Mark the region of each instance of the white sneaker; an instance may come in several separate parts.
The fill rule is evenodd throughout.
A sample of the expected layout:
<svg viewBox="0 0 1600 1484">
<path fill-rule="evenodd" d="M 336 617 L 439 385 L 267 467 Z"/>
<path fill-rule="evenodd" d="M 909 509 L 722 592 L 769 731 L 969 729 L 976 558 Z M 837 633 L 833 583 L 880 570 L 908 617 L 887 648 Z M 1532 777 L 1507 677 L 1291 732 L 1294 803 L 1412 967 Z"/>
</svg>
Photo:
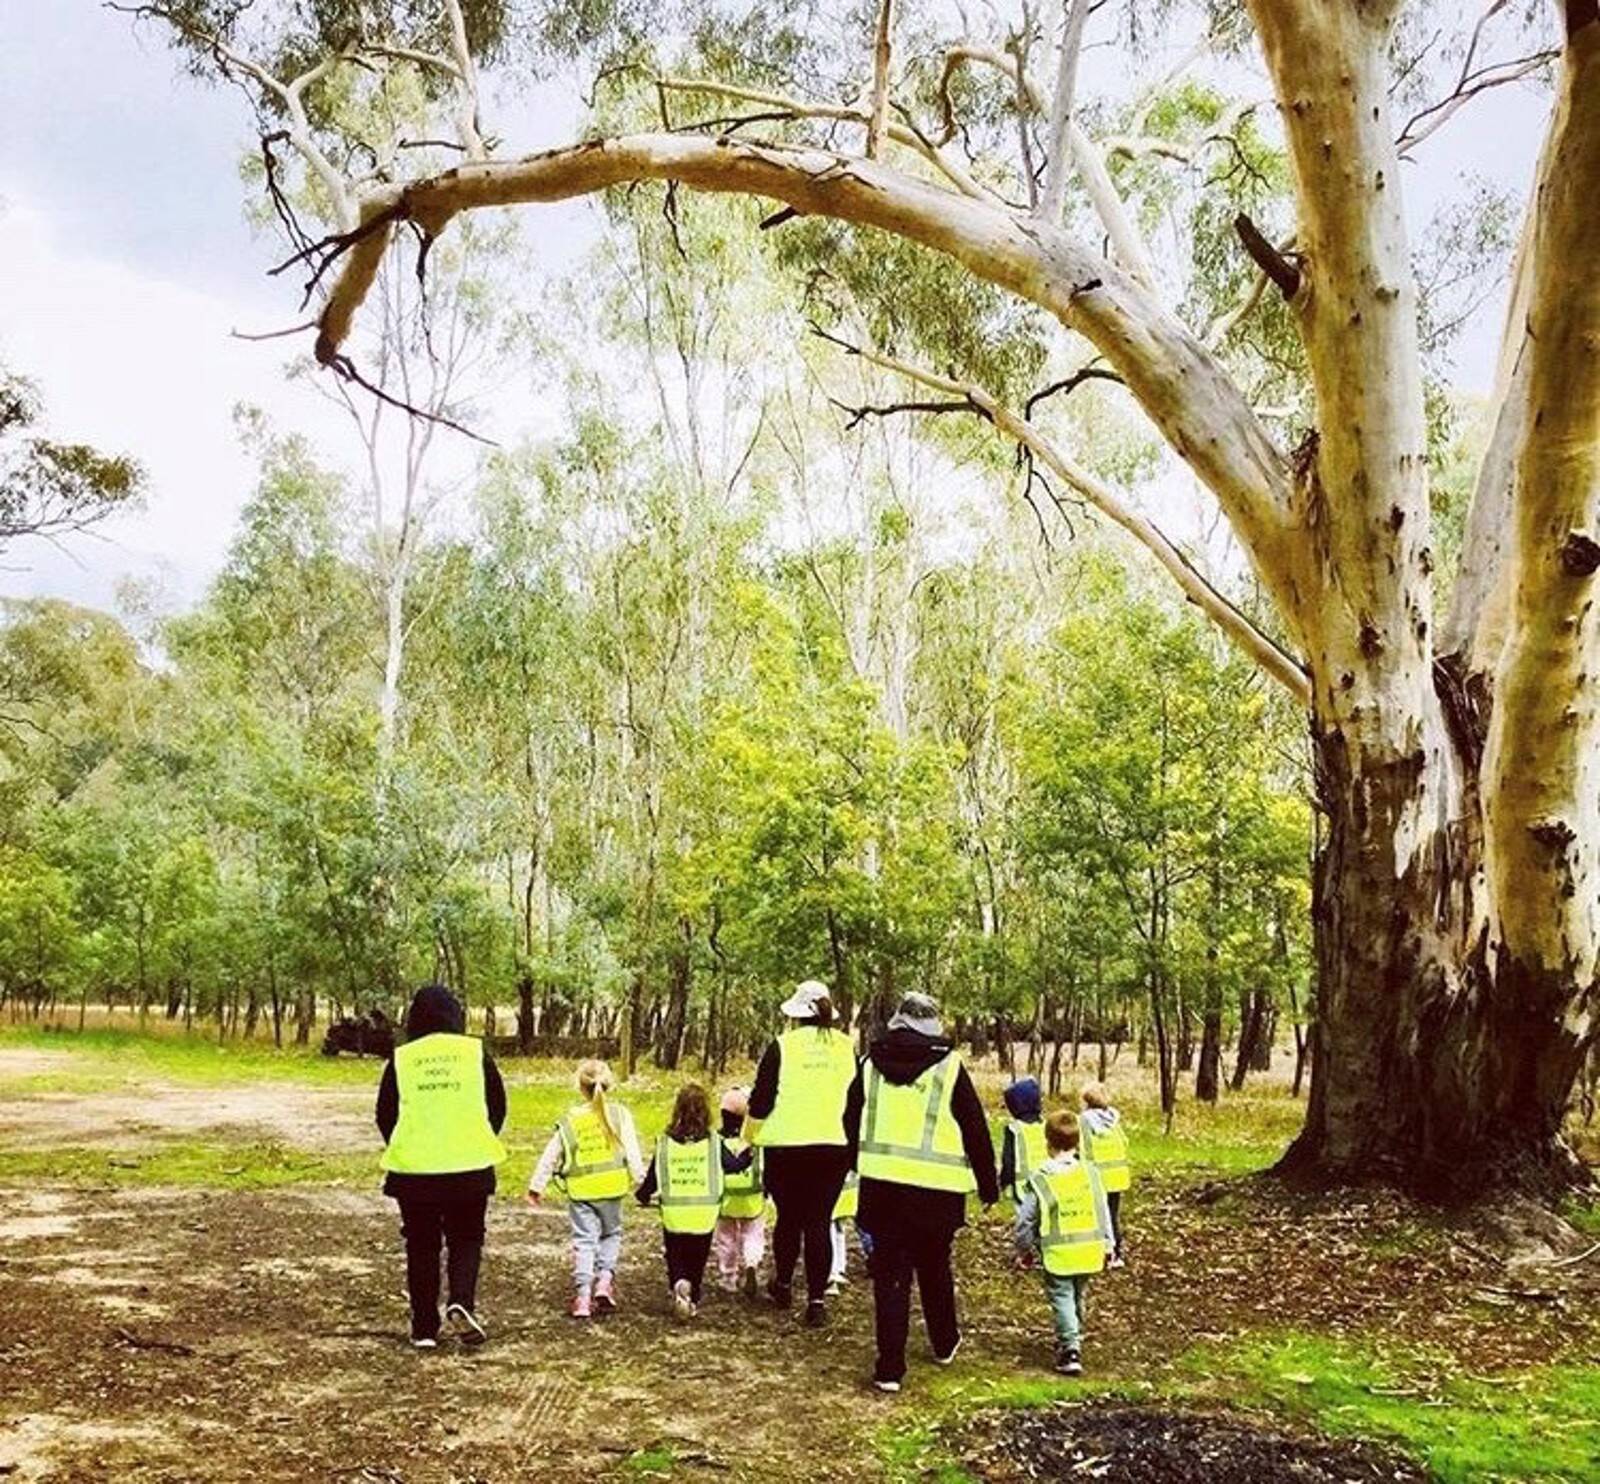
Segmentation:
<svg viewBox="0 0 1600 1484">
<path fill-rule="evenodd" d="M 827 1297 L 834 1298 L 839 1297 L 842 1293 L 844 1285 L 843 1280 L 835 1278 L 830 1280 L 825 1291 Z"/>
<path fill-rule="evenodd" d="M 692 1287 L 688 1279 L 680 1279 L 673 1285 L 672 1294 L 673 1313 L 680 1320 L 686 1321 L 695 1317 L 696 1307 L 692 1299 Z"/>
<path fill-rule="evenodd" d="M 895 1380 L 874 1379 L 873 1386 L 877 1391 L 888 1394 L 898 1394 L 902 1388 L 902 1382 Z"/>
<path fill-rule="evenodd" d="M 948 1366 L 953 1363 L 961 1347 L 963 1337 L 959 1337 L 952 1348 L 945 1356 L 934 1355 L 934 1362 L 941 1366 Z"/>
<path fill-rule="evenodd" d="M 436 1338 L 423 1336 L 425 1337 L 412 1337 L 410 1341 L 412 1348 L 419 1350 L 433 1350 L 438 1348 L 438 1342 Z"/>
</svg>

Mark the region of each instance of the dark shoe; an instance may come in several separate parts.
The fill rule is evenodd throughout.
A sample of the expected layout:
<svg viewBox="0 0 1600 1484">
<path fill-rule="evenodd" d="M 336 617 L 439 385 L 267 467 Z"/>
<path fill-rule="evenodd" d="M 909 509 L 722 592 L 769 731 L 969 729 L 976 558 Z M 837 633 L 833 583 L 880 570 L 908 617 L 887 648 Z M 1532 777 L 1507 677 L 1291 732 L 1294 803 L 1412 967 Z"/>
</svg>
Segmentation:
<svg viewBox="0 0 1600 1484">
<path fill-rule="evenodd" d="M 1081 1375 L 1083 1370 L 1080 1352 L 1077 1348 L 1063 1348 L 1058 1350 L 1055 1365 L 1056 1371 L 1064 1375 L 1073 1376 Z"/>
<path fill-rule="evenodd" d="M 944 1355 L 935 1354 L 934 1359 L 935 1363 L 941 1366 L 947 1366 L 953 1363 L 961 1347 L 962 1339 L 958 1337 L 951 1349 Z"/>
<path fill-rule="evenodd" d="M 742 1279 L 742 1286 L 745 1297 L 752 1300 L 757 1296 L 759 1285 L 759 1276 L 756 1267 L 745 1268 Z"/>
<path fill-rule="evenodd" d="M 487 1339 L 487 1330 L 474 1313 L 464 1305 L 457 1303 L 452 1303 L 447 1307 L 445 1316 L 460 1343 L 470 1346 L 482 1345 Z"/>
<path fill-rule="evenodd" d="M 779 1283 L 775 1278 L 767 1284 L 767 1293 L 774 1306 L 780 1309 L 787 1309 L 791 1307 L 793 1296 L 791 1286 Z"/>
<path fill-rule="evenodd" d="M 821 1328 L 826 1326 L 828 1321 L 827 1310 L 825 1302 L 819 1299 L 809 1300 L 806 1308 L 805 1323 L 808 1328 Z"/>
</svg>

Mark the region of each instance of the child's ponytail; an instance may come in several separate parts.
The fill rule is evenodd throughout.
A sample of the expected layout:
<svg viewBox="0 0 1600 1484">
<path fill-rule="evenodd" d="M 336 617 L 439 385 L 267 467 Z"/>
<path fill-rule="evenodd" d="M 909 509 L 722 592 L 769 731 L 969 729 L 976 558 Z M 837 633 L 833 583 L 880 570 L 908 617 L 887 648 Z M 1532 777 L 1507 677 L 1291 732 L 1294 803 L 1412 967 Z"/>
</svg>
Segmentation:
<svg viewBox="0 0 1600 1484">
<path fill-rule="evenodd" d="M 600 1059 L 587 1059 L 577 1068 L 577 1085 L 581 1095 L 591 1104 L 599 1118 L 608 1141 L 614 1150 L 622 1149 L 622 1140 L 608 1107 L 606 1093 L 614 1084 L 614 1077 L 608 1065 Z"/>
</svg>

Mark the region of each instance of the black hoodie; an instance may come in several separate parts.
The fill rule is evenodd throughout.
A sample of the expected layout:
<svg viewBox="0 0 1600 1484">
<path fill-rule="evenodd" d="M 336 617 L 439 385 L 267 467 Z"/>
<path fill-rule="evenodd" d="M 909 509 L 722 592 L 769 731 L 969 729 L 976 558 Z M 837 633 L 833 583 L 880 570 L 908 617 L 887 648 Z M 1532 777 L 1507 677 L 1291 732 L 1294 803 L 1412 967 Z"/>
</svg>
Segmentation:
<svg viewBox="0 0 1600 1484">
<path fill-rule="evenodd" d="M 860 1185 L 859 1224 L 870 1234 L 928 1235 L 953 1232 L 965 1222 L 965 1197 L 959 1194 L 863 1178 Z M 961 1131 L 964 1151 L 976 1179 L 980 1199 L 988 1206 L 999 1199 L 993 1144 L 981 1101 L 964 1065 L 953 1089 L 952 1112 Z M 943 1037 L 935 1038 L 907 1028 L 891 1029 L 870 1048 L 869 1059 L 887 1081 L 902 1086 L 912 1082 L 953 1049 L 953 1043 Z M 864 1104 L 864 1075 L 859 1071 L 849 1091 L 845 1111 L 845 1130 L 854 1166 Z"/>
<path fill-rule="evenodd" d="M 383 1192 L 397 1199 L 407 1196 L 444 1200 L 490 1194 L 497 1188 L 493 1166 L 484 1170 L 445 1175 L 424 1175 L 387 1172 Z M 404 1023 L 407 1042 L 432 1034 L 465 1034 L 465 1011 L 459 1000 L 442 985 L 427 985 L 415 992 Z M 400 1096 L 392 1054 L 381 1077 L 375 1112 L 376 1122 L 387 1144 L 400 1118 Z M 506 1092 L 499 1070 L 485 1046 L 484 1053 L 485 1112 L 496 1134 L 503 1128 L 506 1115 Z"/>
</svg>

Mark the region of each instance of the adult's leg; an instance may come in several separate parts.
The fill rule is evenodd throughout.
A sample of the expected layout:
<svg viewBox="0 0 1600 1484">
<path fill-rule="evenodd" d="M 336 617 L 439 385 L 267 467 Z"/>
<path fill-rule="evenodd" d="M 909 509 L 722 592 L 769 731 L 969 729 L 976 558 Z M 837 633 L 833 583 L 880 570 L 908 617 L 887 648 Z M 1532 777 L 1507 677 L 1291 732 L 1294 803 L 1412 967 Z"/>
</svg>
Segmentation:
<svg viewBox="0 0 1600 1484">
<path fill-rule="evenodd" d="M 776 1207 L 776 1220 L 773 1235 L 773 1285 L 784 1294 L 792 1289 L 795 1268 L 799 1260 L 802 1233 L 803 1181 L 799 1179 L 795 1149 L 776 1148 L 768 1151 L 766 1158 L 766 1185 Z"/>
<path fill-rule="evenodd" d="M 848 1153 L 843 1149 L 830 1146 L 816 1146 L 806 1150 L 803 1204 L 805 1264 L 808 1301 L 824 1300 L 830 1279 L 833 1259 L 832 1214 L 847 1172 Z"/>
<path fill-rule="evenodd" d="M 921 1237 L 915 1248 L 915 1269 L 925 1323 L 930 1343 L 936 1358 L 945 1358 L 953 1353 L 960 1338 L 951 1254 L 955 1232 L 940 1232 Z"/>
<path fill-rule="evenodd" d="M 901 1381 L 906 1369 L 905 1356 L 913 1265 L 911 1251 L 901 1238 L 893 1234 L 875 1234 L 873 1268 L 875 1332 L 877 1353 L 874 1378 L 880 1381 Z"/>
<path fill-rule="evenodd" d="M 447 1264 L 450 1302 L 462 1306 L 470 1312 L 476 1309 L 476 1294 L 485 1237 L 485 1221 L 488 1198 L 486 1194 L 454 1200 L 444 1208 L 443 1223 L 448 1250 Z"/>
<path fill-rule="evenodd" d="M 436 1203 L 411 1197 L 401 1197 L 399 1202 L 406 1253 L 407 1288 L 410 1301 L 412 1339 L 436 1338 L 440 1327 L 439 1301 L 441 1252 L 443 1240 L 442 1208 Z"/>
</svg>

